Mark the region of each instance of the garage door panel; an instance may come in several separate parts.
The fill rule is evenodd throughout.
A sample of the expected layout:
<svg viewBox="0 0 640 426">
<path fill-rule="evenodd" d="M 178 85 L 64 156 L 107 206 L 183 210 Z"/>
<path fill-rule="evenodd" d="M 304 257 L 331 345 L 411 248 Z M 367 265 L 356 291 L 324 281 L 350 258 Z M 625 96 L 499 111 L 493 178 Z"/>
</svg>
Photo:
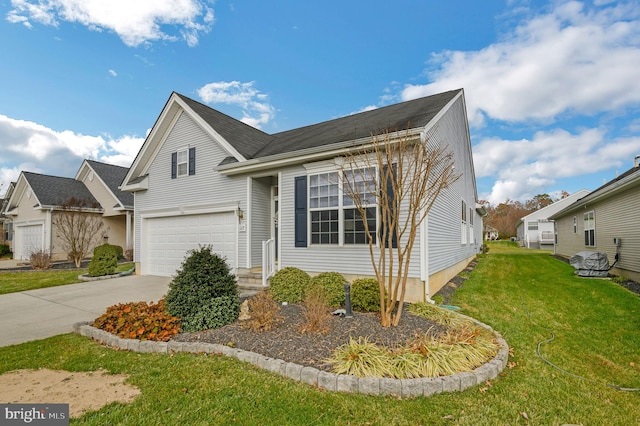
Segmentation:
<svg viewBox="0 0 640 426">
<path fill-rule="evenodd" d="M 147 240 L 146 249 L 148 255 L 145 259 L 147 266 L 142 265 L 144 273 L 154 275 L 173 276 L 181 265 L 188 251 L 207 245 L 212 247 L 212 252 L 226 258 L 228 263 L 233 271 L 236 267 L 236 216 L 234 212 L 146 219 Z"/>
<path fill-rule="evenodd" d="M 39 224 L 35 225 L 18 226 L 15 230 L 17 238 L 16 239 L 19 243 L 20 247 L 18 249 L 22 259 L 30 259 L 31 254 L 43 250 L 43 224 Z"/>
</svg>

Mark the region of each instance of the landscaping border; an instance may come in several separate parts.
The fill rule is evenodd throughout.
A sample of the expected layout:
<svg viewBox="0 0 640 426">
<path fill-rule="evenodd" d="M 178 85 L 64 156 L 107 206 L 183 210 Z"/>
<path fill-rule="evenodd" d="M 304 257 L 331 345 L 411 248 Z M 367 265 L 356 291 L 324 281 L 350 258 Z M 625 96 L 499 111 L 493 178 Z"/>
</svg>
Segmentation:
<svg viewBox="0 0 640 426">
<path fill-rule="evenodd" d="M 507 365 L 509 353 L 508 345 L 501 335 L 489 326 L 470 317 L 464 316 L 474 323 L 494 333 L 500 347 L 498 353 L 492 360 L 469 372 L 463 372 L 448 376 L 433 378 L 400 379 L 367 377 L 361 378 L 350 375 L 332 373 L 270 357 L 224 345 L 201 342 L 184 342 L 170 341 L 166 342 L 142 341 L 135 339 L 124 339 L 103 330 L 90 326 L 91 322 L 81 322 L 74 324 L 73 328 L 76 333 L 93 339 L 109 347 L 143 353 L 196 353 L 219 354 L 231 357 L 285 377 L 329 391 L 333 391 L 374 395 L 390 395 L 404 397 L 430 396 L 438 393 L 462 391 L 497 377 Z"/>
</svg>

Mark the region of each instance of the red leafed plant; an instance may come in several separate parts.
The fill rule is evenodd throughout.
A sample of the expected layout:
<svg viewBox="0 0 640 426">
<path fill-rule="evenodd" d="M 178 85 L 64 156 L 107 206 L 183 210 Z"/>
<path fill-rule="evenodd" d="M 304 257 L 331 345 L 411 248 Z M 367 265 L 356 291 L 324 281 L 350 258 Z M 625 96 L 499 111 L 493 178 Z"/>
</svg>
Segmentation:
<svg viewBox="0 0 640 426">
<path fill-rule="evenodd" d="M 122 338 L 159 341 L 167 341 L 180 332 L 180 319 L 176 317 L 169 315 L 166 309 L 165 300 L 162 299 L 155 304 L 144 302 L 134 302 L 123 304 L 119 304 L 108 307 L 105 313 L 94 321 L 93 326 L 116 335 Z"/>
</svg>

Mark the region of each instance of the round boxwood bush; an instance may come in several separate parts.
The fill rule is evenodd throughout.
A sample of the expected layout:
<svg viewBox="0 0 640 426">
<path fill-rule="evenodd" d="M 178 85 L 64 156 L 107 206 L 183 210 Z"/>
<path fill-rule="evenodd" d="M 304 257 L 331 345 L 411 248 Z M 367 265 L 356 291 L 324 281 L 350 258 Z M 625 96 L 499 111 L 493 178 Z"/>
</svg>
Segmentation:
<svg viewBox="0 0 640 426">
<path fill-rule="evenodd" d="M 224 258 L 213 252 L 211 246 L 205 246 L 195 250 L 189 251 L 180 269 L 175 277 L 169 285 L 169 290 L 166 297 L 167 310 L 171 315 L 179 317 L 188 324 L 195 321 L 199 324 L 206 324 L 204 320 L 196 320 L 196 318 L 208 317 L 225 318 L 226 312 L 209 312 L 214 309 L 226 309 L 226 303 L 211 302 L 213 299 L 225 297 L 233 299 L 239 305 L 236 277 L 230 273 L 230 269 Z"/>
<path fill-rule="evenodd" d="M 380 294 L 378 282 L 375 278 L 362 278 L 354 280 L 351 284 L 351 298 L 352 308 L 357 311 L 370 312 L 380 311 Z"/>
<path fill-rule="evenodd" d="M 276 272 L 270 280 L 270 289 L 273 299 L 279 302 L 298 303 L 303 301 L 305 291 L 310 281 L 310 277 L 306 272 L 294 267 L 286 267 Z"/>
<path fill-rule="evenodd" d="M 88 273 L 90 277 L 96 277 L 114 274 L 117 267 L 118 261 L 114 246 L 107 244 L 99 245 L 94 249 L 93 256 L 90 262 Z"/>
<path fill-rule="evenodd" d="M 345 280 L 341 274 L 337 272 L 325 272 L 311 278 L 310 286 L 319 286 L 324 289 L 328 306 L 333 307 L 339 307 L 345 304 L 345 290 L 344 286 Z"/>
</svg>

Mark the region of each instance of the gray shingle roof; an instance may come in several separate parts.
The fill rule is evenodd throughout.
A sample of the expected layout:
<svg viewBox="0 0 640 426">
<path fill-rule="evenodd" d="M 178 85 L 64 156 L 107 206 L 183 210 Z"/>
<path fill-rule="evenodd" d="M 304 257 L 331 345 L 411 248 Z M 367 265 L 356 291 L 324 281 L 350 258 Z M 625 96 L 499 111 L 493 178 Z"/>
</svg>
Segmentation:
<svg viewBox="0 0 640 426">
<path fill-rule="evenodd" d="M 460 89 L 404 102 L 303 127 L 279 133 L 273 135 L 274 139 L 271 143 L 257 153 L 256 158 L 304 149 L 317 147 L 369 137 L 373 134 L 380 134 L 385 131 L 401 131 L 413 128 L 422 127 L 429 123 L 444 106 L 460 92 Z"/>
<path fill-rule="evenodd" d="M 253 158 L 257 152 L 270 142 L 273 138 L 272 136 L 255 128 L 222 113 L 183 95 L 176 93 L 185 103 L 227 141 L 243 156 L 248 159 Z"/>
<path fill-rule="evenodd" d="M 400 131 L 426 126 L 444 106 L 462 91 L 458 89 L 384 107 L 270 135 L 187 97 L 176 93 L 196 113 L 247 159 L 259 158 L 338 143 L 367 137 L 387 131 Z"/>
<path fill-rule="evenodd" d="M 72 178 L 59 177 L 39 174 L 30 172 L 23 172 L 24 176 L 32 189 L 35 195 L 43 206 L 62 206 L 69 200 L 73 198 L 84 201 L 88 207 L 101 207 L 99 203 L 83 183 Z"/>
<path fill-rule="evenodd" d="M 134 206 L 134 197 L 132 192 L 124 192 L 118 189 L 127 174 L 129 169 L 125 167 L 103 163 L 91 160 L 86 160 L 87 162 L 105 183 L 123 206 L 130 207 Z"/>
</svg>

